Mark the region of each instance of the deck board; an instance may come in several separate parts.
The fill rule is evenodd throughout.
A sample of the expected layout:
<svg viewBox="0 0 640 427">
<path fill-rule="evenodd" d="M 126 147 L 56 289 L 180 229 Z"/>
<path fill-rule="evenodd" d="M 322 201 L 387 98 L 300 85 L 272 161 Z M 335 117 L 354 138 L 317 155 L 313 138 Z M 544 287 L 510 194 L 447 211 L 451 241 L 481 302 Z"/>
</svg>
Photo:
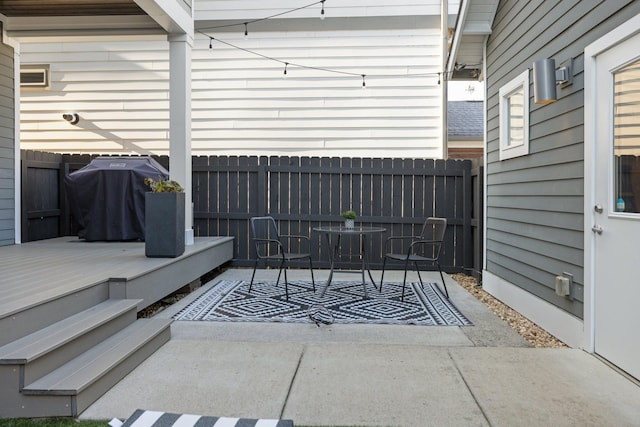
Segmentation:
<svg viewBox="0 0 640 427">
<path fill-rule="evenodd" d="M 176 258 L 149 258 L 145 257 L 144 242 L 86 242 L 73 237 L 63 237 L 15 245 L 0 247 L 0 317 L 20 309 L 63 295 L 116 278 L 130 280 L 183 260 L 219 245 L 227 244 L 234 239 L 230 237 L 216 237 L 196 238 L 194 245 L 187 245 L 184 254 Z"/>
</svg>

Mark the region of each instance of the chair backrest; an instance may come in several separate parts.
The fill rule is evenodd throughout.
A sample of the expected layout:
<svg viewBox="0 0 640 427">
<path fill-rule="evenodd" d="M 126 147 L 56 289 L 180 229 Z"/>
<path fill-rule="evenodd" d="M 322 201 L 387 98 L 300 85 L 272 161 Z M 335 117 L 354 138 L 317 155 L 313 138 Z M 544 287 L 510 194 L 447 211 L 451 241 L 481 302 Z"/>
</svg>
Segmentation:
<svg viewBox="0 0 640 427">
<path fill-rule="evenodd" d="M 280 248 L 280 244 L 278 243 L 280 239 L 275 220 L 270 216 L 266 216 L 262 217 L 252 217 L 250 220 L 252 236 L 255 245 L 256 255 L 260 258 L 279 253 Z"/>
<path fill-rule="evenodd" d="M 447 218 L 428 217 L 424 223 L 420 237 L 424 240 L 428 240 L 434 243 L 427 245 L 423 248 L 428 255 L 433 258 L 437 258 L 439 256 L 447 225 Z"/>
</svg>

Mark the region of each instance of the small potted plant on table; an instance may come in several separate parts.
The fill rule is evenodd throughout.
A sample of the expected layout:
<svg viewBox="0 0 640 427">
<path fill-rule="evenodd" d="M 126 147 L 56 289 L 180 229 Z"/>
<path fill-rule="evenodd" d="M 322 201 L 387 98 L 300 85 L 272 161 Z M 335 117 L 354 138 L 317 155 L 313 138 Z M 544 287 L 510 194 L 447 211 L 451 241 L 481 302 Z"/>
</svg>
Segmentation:
<svg viewBox="0 0 640 427">
<path fill-rule="evenodd" d="M 345 219 L 345 228 L 352 229 L 353 229 L 355 224 L 355 220 L 357 216 L 354 210 L 348 210 L 344 212 L 340 215 Z"/>
<path fill-rule="evenodd" d="M 151 188 L 150 192 L 145 193 L 145 256 L 150 257 L 165 257 L 174 258 L 181 255 L 185 249 L 185 192 L 179 183 L 159 177 L 157 181 L 150 178 L 144 178 L 145 184 Z"/>
</svg>

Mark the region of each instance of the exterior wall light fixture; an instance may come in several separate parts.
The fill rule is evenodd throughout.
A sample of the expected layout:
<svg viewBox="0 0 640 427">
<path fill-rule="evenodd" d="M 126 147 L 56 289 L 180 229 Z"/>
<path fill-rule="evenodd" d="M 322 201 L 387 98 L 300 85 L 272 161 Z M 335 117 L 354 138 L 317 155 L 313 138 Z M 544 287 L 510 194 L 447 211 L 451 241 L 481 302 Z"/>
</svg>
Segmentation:
<svg viewBox="0 0 640 427">
<path fill-rule="evenodd" d="M 63 116 L 63 119 L 73 125 L 77 124 L 79 121 L 79 115 L 76 113 L 63 113 L 62 118 Z"/>
<path fill-rule="evenodd" d="M 560 68 L 556 69 L 554 59 L 543 59 L 533 62 L 533 69 L 534 101 L 537 104 L 547 104 L 557 101 L 557 96 L 556 85 L 562 85 L 562 87 L 572 84 L 573 75 L 572 74 L 572 60 L 562 64 Z"/>
</svg>

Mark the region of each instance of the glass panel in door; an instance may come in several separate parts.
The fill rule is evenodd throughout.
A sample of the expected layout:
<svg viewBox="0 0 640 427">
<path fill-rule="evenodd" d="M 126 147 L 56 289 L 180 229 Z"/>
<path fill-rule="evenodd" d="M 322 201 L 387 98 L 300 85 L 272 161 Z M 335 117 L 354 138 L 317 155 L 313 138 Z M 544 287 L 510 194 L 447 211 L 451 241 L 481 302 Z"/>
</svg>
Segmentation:
<svg viewBox="0 0 640 427">
<path fill-rule="evenodd" d="M 613 153 L 614 157 L 613 180 L 614 187 L 612 192 L 614 212 L 640 213 L 640 61 L 636 61 L 621 68 L 613 73 L 614 82 Z"/>
</svg>

